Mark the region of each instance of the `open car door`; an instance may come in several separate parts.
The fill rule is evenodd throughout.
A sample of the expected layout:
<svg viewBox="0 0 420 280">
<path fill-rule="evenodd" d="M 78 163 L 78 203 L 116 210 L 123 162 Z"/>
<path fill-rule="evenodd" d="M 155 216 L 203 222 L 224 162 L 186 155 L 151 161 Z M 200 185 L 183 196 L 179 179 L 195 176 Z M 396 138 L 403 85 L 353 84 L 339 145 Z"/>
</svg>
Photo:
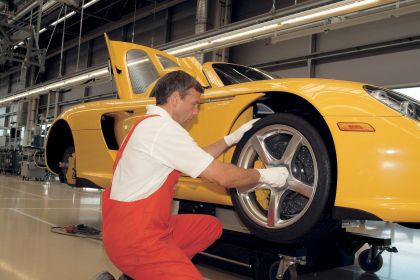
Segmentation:
<svg viewBox="0 0 420 280">
<path fill-rule="evenodd" d="M 195 77 L 201 83 L 203 87 L 208 87 L 208 83 L 204 75 L 201 71 L 201 65 L 193 58 L 178 58 L 161 51 L 132 43 L 123 42 L 110 40 L 105 33 L 105 37 L 110 57 L 112 70 L 120 99 L 136 99 L 149 97 L 149 93 L 151 89 L 151 85 L 162 76 L 169 72 L 177 70 L 182 70 Z"/>
</svg>

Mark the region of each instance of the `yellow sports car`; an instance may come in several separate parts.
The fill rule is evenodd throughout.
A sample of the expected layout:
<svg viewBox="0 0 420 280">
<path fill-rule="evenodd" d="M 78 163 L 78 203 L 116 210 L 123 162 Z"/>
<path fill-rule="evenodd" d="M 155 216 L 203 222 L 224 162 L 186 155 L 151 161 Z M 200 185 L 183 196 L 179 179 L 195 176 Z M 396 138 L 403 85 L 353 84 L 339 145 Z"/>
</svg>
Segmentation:
<svg viewBox="0 0 420 280">
<path fill-rule="evenodd" d="M 284 189 L 271 189 L 261 186 L 251 189 L 233 189 L 230 193 L 223 188 L 200 178 L 181 177 L 177 187 L 176 198 L 182 201 L 192 201 L 221 206 L 221 209 L 234 208 L 240 219 L 247 228 L 261 238 L 276 242 L 288 242 L 318 237 L 338 226 L 340 219 L 359 219 L 393 221 L 416 227 L 420 221 L 420 103 L 394 91 L 354 82 L 318 79 L 276 78 L 258 69 L 228 63 L 208 62 L 201 65 L 194 57 L 178 58 L 161 51 L 130 43 L 107 40 L 113 72 L 119 95 L 116 99 L 80 104 L 62 113 L 54 122 L 50 128 L 45 147 L 47 166 L 65 183 L 82 187 L 106 187 L 110 185 L 113 163 L 120 145 L 133 123 L 144 114 L 146 105 L 155 103 L 155 99 L 150 93 L 155 81 L 169 71 L 182 70 L 194 76 L 206 89 L 201 99 L 201 112 L 188 130 L 199 145 L 204 146 L 216 141 L 252 118 L 260 118 L 238 144 L 220 157 L 223 162 L 232 162 L 245 168 L 258 167 L 286 166 L 291 174 Z"/>
</svg>

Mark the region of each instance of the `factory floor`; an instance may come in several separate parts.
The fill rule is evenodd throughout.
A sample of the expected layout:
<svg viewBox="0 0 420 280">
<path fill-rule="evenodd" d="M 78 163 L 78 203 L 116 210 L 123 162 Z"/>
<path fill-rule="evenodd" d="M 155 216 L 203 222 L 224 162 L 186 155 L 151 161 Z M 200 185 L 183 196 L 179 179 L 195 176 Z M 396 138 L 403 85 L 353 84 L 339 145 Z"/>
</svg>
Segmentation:
<svg viewBox="0 0 420 280">
<path fill-rule="evenodd" d="M 117 277 L 121 274 L 110 262 L 99 240 L 62 235 L 51 232 L 51 227 L 73 224 L 83 224 L 100 229 L 101 225 L 100 192 L 96 190 L 75 189 L 56 182 L 22 181 L 19 177 L 10 175 L 0 175 L 0 279 L 9 280 L 15 280 L 84 279 L 89 280 L 100 271 L 108 271 Z M 420 230 L 410 230 L 397 225 L 376 222 L 372 223 L 352 225 L 355 230 L 393 238 L 393 245 L 400 249 L 398 254 L 383 253 L 384 266 L 377 274 L 366 274 L 355 265 L 312 274 L 300 275 L 298 279 L 336 279 L 351 280 L 358 279 L 409 280 L 419 279 L 420 271 Z M 251 278 L 228 272 L 208 266 L 199 264 L 198 268 L 206 279 L 220 279 L 224 280 L 247 279 Z"/>
</svg>

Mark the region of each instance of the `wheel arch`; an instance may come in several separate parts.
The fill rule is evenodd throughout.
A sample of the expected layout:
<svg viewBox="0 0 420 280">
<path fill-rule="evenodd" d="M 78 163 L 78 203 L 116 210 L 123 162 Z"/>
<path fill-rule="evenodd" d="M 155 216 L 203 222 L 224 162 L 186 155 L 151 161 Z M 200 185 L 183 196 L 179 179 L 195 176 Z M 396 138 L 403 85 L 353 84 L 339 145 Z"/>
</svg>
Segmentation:
<svg viewBox="0 0 420 280">
<path fill-rule="evenodd" d="M 289 113 L 301 117 L 310 123 L 318 132 L 324 141 L 326 145 L 333 170 L 332 171 L 332 186 L 336 191 L 337 179 L 337 158 L 333 136 L 325 120 L 317 108 L 312 104 L 301 96 L 288 92 L 267 92 L 264 96 L 260 98 L 253 103 L 254 109 L 254 117 L 260 118 L 263 117 L 267 114 L 270 114 L 267 109 L 271 109 L 273 113 Z M 330 199 L 331 207 L 335 200 L 335 191 Z"/>
<path fill-rule="evenodd" d="M 53 123 L 49 130 L 45 147 L 46 163 L 49 170 L 56 174 L 59 174 L 60 170 L 59 164 L 66 149 L 71 146 L 75 146 L 72 132 L 70 126 L 65 120 L 61 119 Z"/>
</svg>

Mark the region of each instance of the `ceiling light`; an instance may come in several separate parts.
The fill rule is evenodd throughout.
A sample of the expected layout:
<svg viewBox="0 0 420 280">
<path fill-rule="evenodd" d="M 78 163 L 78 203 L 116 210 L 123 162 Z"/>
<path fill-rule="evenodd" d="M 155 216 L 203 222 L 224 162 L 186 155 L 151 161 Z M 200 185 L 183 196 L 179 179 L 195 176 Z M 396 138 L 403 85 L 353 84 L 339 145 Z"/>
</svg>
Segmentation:
<svg viewBox="0 0 420 280">
<path fill-rule="evenodd" d="M 207 41 L 208 42 L 204 42 L 195 44 L 185 47 L 171 51 L 167 52 L 172 55 L 177 54 L 179 53 L 188 51 L 198 49 L 202 47 L 206 46 L 212 43 Z"/>
<path fill-rule="evenodd" d="M 49 25 L 55 26 L 53 25 L 56 25 L 61 22 L 70 17 L 76 14 L 76 13 L 77 12 L 73 11 L 71 12 L 65 16 L 61 18 L 60 18 Z M 101 0 L 93 0 L 83 5 L 82 8 L 87 8 L 96 3 L 100 1 Z"/>
<path fill-rule="evenodd" d="M 233 39 L 238 38 L 244 36 L 250 35 L 275 28 L 277 28 L 281 25 L 279 24 L 273 24 L 265 26 L 262 27 L 249 30 L 245 31 L 235 34 L 229 36 L 225 36 L 221 38 L 216 39 L 211 41 L 211 43 L 217 43 L 222 42 Z"/>
<path fill-rule="evenodd" d="M 282 25 L 295 23 L 323 16 L 340 12 L 351 9 L 374 3 L 374 2 L 378 2 L 380 0 L 365 0 L 361 1 L 357 1 L 350 4 L 345 5 L 313 13 L 306 15 L 300 16 L 287 20 L 281 22 Z"/>
<path fill-rule="evenodd" d="M 83 8 L 87 8 L 92 5 L 98 2 L 99 1 L 101 0 L 93 0 L 83 5 Z"/>
<path fill-rule="evenodd" d="M 90 76 L 93 77 L 101 76 L 109 73 L 108 68 L 102 68 L 104 69 L 100 69 L 90 73 Z"/>
<path fill-rule="evenodd" d="M 343 14 L 347 11 L 353 12 L 357 10 L 361 10 L 394 2 L 395 0 L 345 0 L 337 3 L 296 14 L 276 19 L 246 27 L 238 30 L 231 31 L 226 34 L 217 35 L 181 46 L 164 50 L 170 54 L 184 56 L 189 54 L 195 51 L 202 50 L 207 47 L 210 50 L 225 47 L 231 44 L 235 40 L 244 40 L 247 36 L 250 38 L 266 34 L 270 32 L 275 32 L 279 29 L 287 28 L 289 27 L 284 25 L 308 21 L 315 19 Z M 64 85 L 67 87 L 72 84 L 79 84 L 88 79 L 97 78 L 102 78 L 109 74 L 108 67 L 100 69 L 70 78 L 61 80 L 46 86 L 40 86 L 31 90 L 26 91 L 22 93 L 0 99 L 0 104 L 19 99 L 23 97 L 34 95 L 54 89 L 58 89 Z M 99 0 L 93 0 L 82 6 L 86 8 L 100 1 Z M 128 65 L 130 66 L 144 62 L 142 57 L 139 60 L 131 62 Z M 63 17 L 52 23 L 55 25 L 64 20 Z M 74 11 L 65 16 L 67 18 L 75 14 Z M 39 32 L 44 32 L 44 29 Z M 409 2 L 412 0 L 405 0 Z"/>
<path fill-rule="evenodd" d="M 58 24 L 68 18 L 76 14 L 77 13 L 73 11 L 71 12 L 65 16 L 61 18 L 60 18 L 49 25 L 54 26 Z"/>
</svg>

